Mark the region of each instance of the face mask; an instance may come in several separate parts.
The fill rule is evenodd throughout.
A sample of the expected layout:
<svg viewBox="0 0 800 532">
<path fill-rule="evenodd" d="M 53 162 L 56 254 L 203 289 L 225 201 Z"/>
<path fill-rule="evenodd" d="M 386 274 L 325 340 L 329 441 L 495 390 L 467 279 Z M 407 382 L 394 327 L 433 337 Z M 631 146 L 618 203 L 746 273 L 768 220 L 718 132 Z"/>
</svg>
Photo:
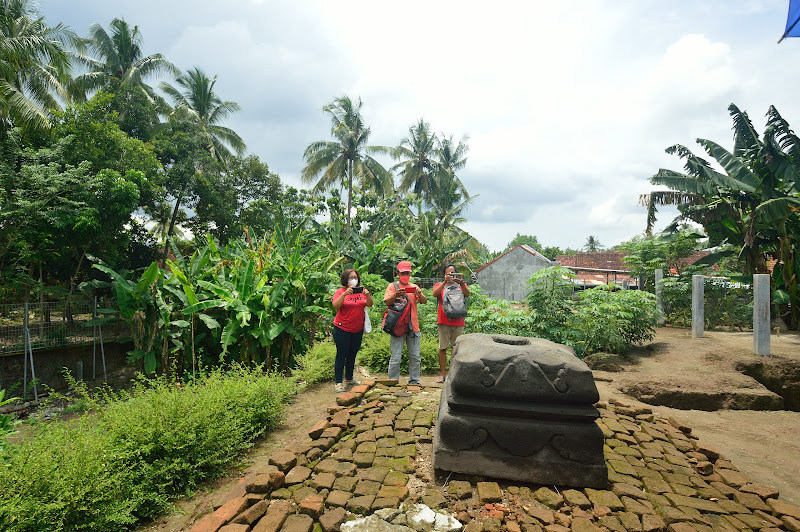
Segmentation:
<svg viewBox="0 0 800 532">
<path fill-rule="evenodd" d="M 348 283 L 350 287 L 356 287 L 358 284 L 358 279 L 349 279 Z"/>
<path fill-rule="evenodd" d="M 400 275 L 399 276 L 399 280 L 404 284 L 408 284 L 411 278 L 410 274 L 402 274 Z"/>
</svg>

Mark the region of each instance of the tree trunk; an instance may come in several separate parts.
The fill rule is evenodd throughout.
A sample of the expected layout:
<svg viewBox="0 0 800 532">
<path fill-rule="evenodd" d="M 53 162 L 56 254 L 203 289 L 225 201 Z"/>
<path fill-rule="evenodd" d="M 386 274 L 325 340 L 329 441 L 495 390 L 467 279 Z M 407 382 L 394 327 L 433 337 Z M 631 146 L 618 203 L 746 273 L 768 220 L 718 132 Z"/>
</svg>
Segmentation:
<svg viewBox="0 0 800 532">
<path fill-rule="evenodd" d="M 351 215 L 352 193 L 352 183 L 353 161 L 348 161 L 348 193 L 347 214 L 346 245 L 349 240 L 351 232 Z"/>
<path fill-rule="evenodd" d="M 165 240 L 163 257 L 161 263 L 161 268 L 164 269 L 166 268 L 166 261 L 168 256 L 169 248 L 169 238 L 171 237 L 174 227 L 179 210 L 183 194 L 183 190 L 182 190 L 176 200 L 176 203 L 171 217 L 170 222 Z"/>
</svg>

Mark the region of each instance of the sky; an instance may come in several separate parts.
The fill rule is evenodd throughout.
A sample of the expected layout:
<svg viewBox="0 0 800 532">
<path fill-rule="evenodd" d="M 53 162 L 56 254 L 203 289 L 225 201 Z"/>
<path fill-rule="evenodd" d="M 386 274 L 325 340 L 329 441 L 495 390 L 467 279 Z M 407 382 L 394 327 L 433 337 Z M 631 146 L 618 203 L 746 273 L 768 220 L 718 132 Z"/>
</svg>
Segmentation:
<svg viewBox="0 0 800 532">
<path fill-rule="evenodd" d="M 371 129 L 371 145 L 396 146 L 421 117 L 439 134 L 469 138 L 469 160 L 459 176 L 473 199 L 462 227 L 492 250 L 503 250 L 517 234 L 535 235 L 542 245 L 581 249 L 590 234 L 608 248 L 644 232 L 647 210 L 638 204 L 639 195 L 658 189 L 648 181 L 660 168 L 682 170 L 682 160 L 663 151 L 679 143 L 702 155 L 697 138 L 710 139 L 732 149 L 732 123 L 727 108 L 732 102 L 748 113 L 758 131 L 763 131 L 767 108 L 773 104 L 788 122 L 800 128 L 800 39 L 788 39 L 777 45 L 786 23 L 789 0 L 616 0 L 528 1 L 408 0 L 404 2 L 303 0 L 38 0 L 39 12 L 49 24 L 63 23 L 84 37 L 91 23 L 107 26 L 115 16 L 138 26 L 144 40 L 144 54 L 161 53 L 182 71 L 197 67 L 218 79 L 215 89 L 220 98 L 237 102 L 243 109 L 223 124 L 238 132 L 249 148 L 288 184 L 299 188 L 304 149 L 313 141 L 330 139 L 330 121 L 321 108 L 342 94 L 362 99 L 364 121 Z M 662 207 L 656 229 L 665 227 L 678 212 Z"/>
</svg>

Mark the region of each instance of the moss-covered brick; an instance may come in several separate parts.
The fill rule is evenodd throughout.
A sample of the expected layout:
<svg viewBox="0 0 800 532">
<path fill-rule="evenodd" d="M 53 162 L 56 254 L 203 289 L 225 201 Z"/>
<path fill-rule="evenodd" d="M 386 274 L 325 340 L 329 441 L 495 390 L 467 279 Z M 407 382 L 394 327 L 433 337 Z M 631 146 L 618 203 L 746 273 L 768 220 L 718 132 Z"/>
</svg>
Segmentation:
<svg viewBox="0 0 800 532">
<path fill-rule="evenodd" d="M 351 498 L 346 505 L 346 509 L 354 513 L 364 515 L 370 512 L 373 503 L 376 498 L 372 495 L 365 495 Z"/>
<path fill-rule="evenodd" d="M 616 494 L 611 491 L 587 488 L 585 492 L 589 499 L 594 505 L 601 506 L 605 506 L 614 510 L 620 510 L 624 509 L 624 505 Z"/>
<path fill-rule="evenodd" d="M 533 494 L 534 499 L 540 502 L 550 508 L 557 509 L 561 507 L 564 502 L 564 497 L 547 487 L 543 487 L 536 490 Z"/>
<path fill-rule="evenodd" d="M 398 471 L 390 471 L 383 480 L 384 485 L 403 486 L 407 484 L 409 479 L 409 475 L 405 473 Z"/>
<path fill-rule="evenodd" d="M 350 492 L 352 493 L 359 479 L 352 477 L 339 477 L 334 481 L 333 488 L 335 490 L 340 490 Z"/>
<path fill-rule="evenodd" d="M 584 509 L 591 507 L 592 504 L 583 492 L 573 489 L 568 489 L 561 492 L 567 504 L 571 506 L 576 506 Z"/>
<path fill-rule="evenodd" d="M 358 496 L 365 495 L 376 495 L 381 488 L 381 484 L 375 481 L 362 479 L 358 481 L 353 491 L 354 495 Z"/>
<path fill-rule="evenodd" d="M 350 491 L 337 490 L 333 490 L 326 497 L 325 501 L 328 506 L 342 507 L 346 505 L 347 501 L 354 496 Z"/>
</svg>

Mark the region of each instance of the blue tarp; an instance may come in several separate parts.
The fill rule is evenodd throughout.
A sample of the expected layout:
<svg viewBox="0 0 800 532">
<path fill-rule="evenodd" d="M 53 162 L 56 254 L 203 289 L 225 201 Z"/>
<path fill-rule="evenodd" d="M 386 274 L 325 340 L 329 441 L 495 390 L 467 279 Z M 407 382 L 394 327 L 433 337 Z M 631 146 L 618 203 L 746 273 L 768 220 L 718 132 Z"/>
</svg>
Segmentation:
<svg viewBox="0 0 800 532">
<path fill-rule="evenodd" d="M 780 42 L 787 37 L 800 37 L 800 11 L 800 0 L 790 0 L 785 32 L 778 42 Z"/>
</svg>

